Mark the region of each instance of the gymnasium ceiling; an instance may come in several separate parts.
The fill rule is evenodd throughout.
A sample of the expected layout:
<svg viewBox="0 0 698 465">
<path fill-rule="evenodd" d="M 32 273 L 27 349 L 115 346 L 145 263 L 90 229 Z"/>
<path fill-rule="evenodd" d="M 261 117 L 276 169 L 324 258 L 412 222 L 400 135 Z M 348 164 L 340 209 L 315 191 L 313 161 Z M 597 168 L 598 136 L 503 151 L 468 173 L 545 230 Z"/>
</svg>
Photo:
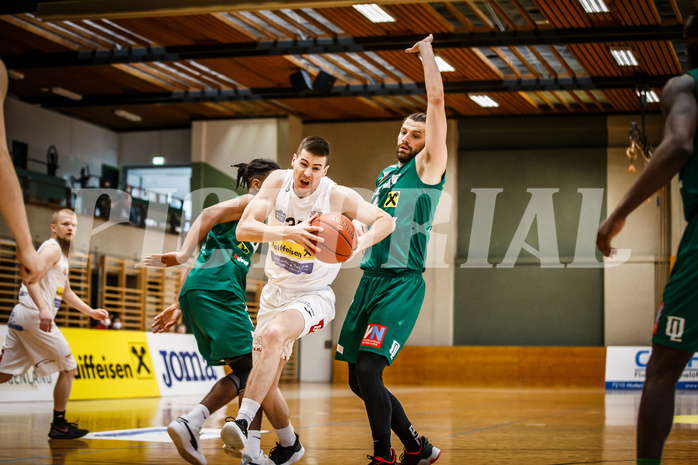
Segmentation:
<svg viewBox="0 0 698 465">
<path fill-rule="evenodd" d="M 658 97 L 666 80 L 686 69 L 681 24 L 698 5 L 698 0 L 605 0 L 608 12 L 586 13 L 580 0 L 477 0 L 434 2 L 423 0 L 374 0 L 394 21 L 373 24 L 346 0 L 270 0 L 263 2 L 218 0 L 15 0 L 0 3 L 0 53 L 10 71 L 10 93 L 26 101 L 117 131 L 189 127 L 196 120 L 294 115 L 305 121 L 343 121 L 365 119 L 395 119 L 426 108 L 422 68 L 418 58 L 402 51 L 431 32 L 435 35 L 434 51 L 454 69 L 443 73 L 448 116 L 566 114 L 639 112 L 638 90 L 654 91 Z M 311 81 L 319 74 L 336 78 L 333 87 L 301 93 L 291 85 L 290 76 L 303 69 Z M 618 65 L 611 51 L 632 51 L 638 63 L 628 66 Z M 471 97 L 484 95 L 495 101 L 496 107 L 480 107 Z M 116 115 L 125 111 L 141 119 L 135 122 Z M 659 104 L 649 101 L 648 112 L 659 111 Z"/>
</svg>

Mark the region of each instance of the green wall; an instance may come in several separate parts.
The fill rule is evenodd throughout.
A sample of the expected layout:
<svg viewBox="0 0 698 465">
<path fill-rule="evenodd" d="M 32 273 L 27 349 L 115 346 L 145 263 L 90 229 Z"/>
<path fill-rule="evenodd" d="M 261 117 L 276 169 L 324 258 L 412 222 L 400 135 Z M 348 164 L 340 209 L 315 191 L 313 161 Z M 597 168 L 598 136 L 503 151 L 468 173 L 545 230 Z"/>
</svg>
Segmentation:
<svg viewBox="0 0 698 465">
<path fill-rule="evenodd" d="M 194 162 L 191 164 L 192 172 L 191 182 L 192 200 L 192 212 L 193 218 L 196 218 L 202 209 L 201 206 L 204 208 L 219 202 L 231 199 L 235 197 L 239 194 L 243 194 L 248 191 L 243 188 L 235 189 L 236 183 L 237 168 L 231 167 L 229 174 L 224 173 L 208 164 L 201 162 Z"/>
<path fill-rule="evenodd" d="M 596 227 L 605 215 L 606 160 L 608 135 L 605 116 L 581 117 L 525 117 L 464 119 L 459 122 L 458 186 L 458 258 L 455 273 L 454 345 L 559 345 L 564 346 L 603 345 L 603 269 L 595 262 L 601 258 L 593 245 Z M 579 267 L 567 266 L 584 251 L 588 260 Z"/>
</svg>

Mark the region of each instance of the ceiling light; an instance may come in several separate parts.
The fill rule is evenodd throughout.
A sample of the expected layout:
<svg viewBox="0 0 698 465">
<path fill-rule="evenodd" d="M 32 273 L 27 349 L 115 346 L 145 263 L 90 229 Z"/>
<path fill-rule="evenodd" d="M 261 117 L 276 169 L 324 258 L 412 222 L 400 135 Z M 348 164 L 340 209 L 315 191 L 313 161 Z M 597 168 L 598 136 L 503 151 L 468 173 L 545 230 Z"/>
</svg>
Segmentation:
<svg viewBox="0 0 698 465">
<path fill-rule="evenodd" d="M 481 95 L 469 95 L 469 98 L 482 107 L 489 108 L 497 107 L 500 105 L 488 96 L 480 94 Z"/>
<path fill-rule="evenodd" d="M 440 57 L 436 56 L 436 61 L 438 68 L 440 72 L 453 72 L 456 70 L 450 64 Z"/>
<path fill-rule="evenodd" d="M 357 4 L 352 6 L 367 18 L 374 23 L 395 22 L 395 19 L 391 16 L 379 6 L 375 4 Z"/>
<path fill-rule="evenodd" d="M 82 95 L 79 94 L 60 87 L 53 87 L 52 89 L 51 87 L 51 92 L 57 95 L 76 101 L 82 100 Z"/>
<path fill-rule="evenodd" d="M 127 111 L 122 109 L 118 109 L 114 111 L 115 115 L 130 121 L 135 122 L 139 122 L 143 121 L 141 116 Z"/>
<path fill-rule="evenodd" d="M 155 165 L 164 165 L 165 161 L 165 158 L 161 156 L 156 156 L 152 158 L 152 164 Z"/>
<path fill-rule="evenodd" d="M 654 90 L 650 90 L 646 92 L 646 102 L 649 103 L 659 103 L 660 101 L 659 97 L 658 96 Z M 641 92 L 640 91 L 636 91 L 637 96 L 641 96 Z"/>
<path fill-rule="evenodd" d="M 18 71 L 14 70 L 8 70 L 8 74 L 11 79 L 20 80 L 24 79 L 24 74 Z"/>
<path fill-rule="evenodd" d="M 435 59 L 438 68 L 440 72 L 453 72 L 456 70 L 451 65 L 442 58 L 436 55 Z M 422 56 L 419 56 L 420 60 L 422 60 Z"/>
<path fill-rule="evenodd" d="M 605 13 L 610 11 L 606 5 L 603 0 L 580 0 L 581 5 L 586 13 Z"/>
<path fill-rule="evenodd" d="M 627 48 L 613 48 L 609 50 L 616 61 L 620 66 L 638 66 L 638 62 L 631 49 Z"/>
</svg>

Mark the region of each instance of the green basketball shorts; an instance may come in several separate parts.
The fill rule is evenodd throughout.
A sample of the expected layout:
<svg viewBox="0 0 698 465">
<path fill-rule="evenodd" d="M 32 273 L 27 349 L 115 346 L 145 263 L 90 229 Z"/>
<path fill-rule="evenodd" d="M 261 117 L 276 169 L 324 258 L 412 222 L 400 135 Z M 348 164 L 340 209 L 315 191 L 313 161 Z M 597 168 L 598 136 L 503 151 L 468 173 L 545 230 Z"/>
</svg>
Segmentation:
<svg viewBox="0 0 698 465">
<path fill-rule="evenodd" d="M 360 349 L 384 355 L 390 364 L 405 344 L 417 320 L 425 294 L 425 284 L 421 272 L 405 271 L 400 273 L 378 272 L 367 270 L 362 277 L 340 333 L 335 359 L 355 364 Z"/>
<path fill-rule="evenodd" d="M 235 357 L 252 352 L 252 345 L 254 328 L 248 314 L 244 302 L 240 302 L 233 292 L 222 290 L 191 290 L 182 295 L 179 300 L 184 322 L 188 329 L 194 334 L 200 353 L 209 365 L 224 365 L 223 359 Z"/>
<path fill-rule="evenodd" d="M 658 314 L 654 329 L 653 342 L 669 347 L 693 352 L 698 351 L 698 218 L 694 218 L 689 223 L 682 237 L 677 254 L 677 258 L 671 273 L 671 277 L 664 290 L 663 302 Z"/>
</svg>

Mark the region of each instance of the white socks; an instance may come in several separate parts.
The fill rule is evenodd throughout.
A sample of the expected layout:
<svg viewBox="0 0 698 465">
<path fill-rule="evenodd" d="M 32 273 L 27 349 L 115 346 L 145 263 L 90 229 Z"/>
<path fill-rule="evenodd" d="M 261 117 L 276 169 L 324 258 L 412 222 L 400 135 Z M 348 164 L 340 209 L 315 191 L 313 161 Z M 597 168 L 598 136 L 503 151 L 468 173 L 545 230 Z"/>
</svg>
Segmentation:
<svg viewBox="0 0 698 465">
<path fill-rule="evenodd" d="M 197 428 L 201 428 L 203 423 L 210 415 L 208 408 L 202 404 L 198 404 L 191 412 L 183 416 L 189 423 L 191 425 Z"/>
<path fill-rule="evenodd" d="M 248 428 L 251 423 L 257 412 L 260 408 L 260 404 L 255 401 L 248 398 L 244 398 L 241 403 L 236 419 L 239 420 L 243 419 L 247 421 Z"/>
<path fill-rule="evenodd" d="M 289 421 L 289 425 L 281 429 L 275 429 L 276 433 L 279 439 L 279 444 L 283 447 L 290 447 L 295 444 L 296 438 L 294 430 L 291 423 Z"/>
<path fill-rule="evenodd" d="M 261 431 L 257 430 L 248 430 L 248 436 L 247 441 L 244 448 L 245 452 L 244 453 L 254 460 L 260 458 L 262 454 L 261 445 Z"/>
</svg>

